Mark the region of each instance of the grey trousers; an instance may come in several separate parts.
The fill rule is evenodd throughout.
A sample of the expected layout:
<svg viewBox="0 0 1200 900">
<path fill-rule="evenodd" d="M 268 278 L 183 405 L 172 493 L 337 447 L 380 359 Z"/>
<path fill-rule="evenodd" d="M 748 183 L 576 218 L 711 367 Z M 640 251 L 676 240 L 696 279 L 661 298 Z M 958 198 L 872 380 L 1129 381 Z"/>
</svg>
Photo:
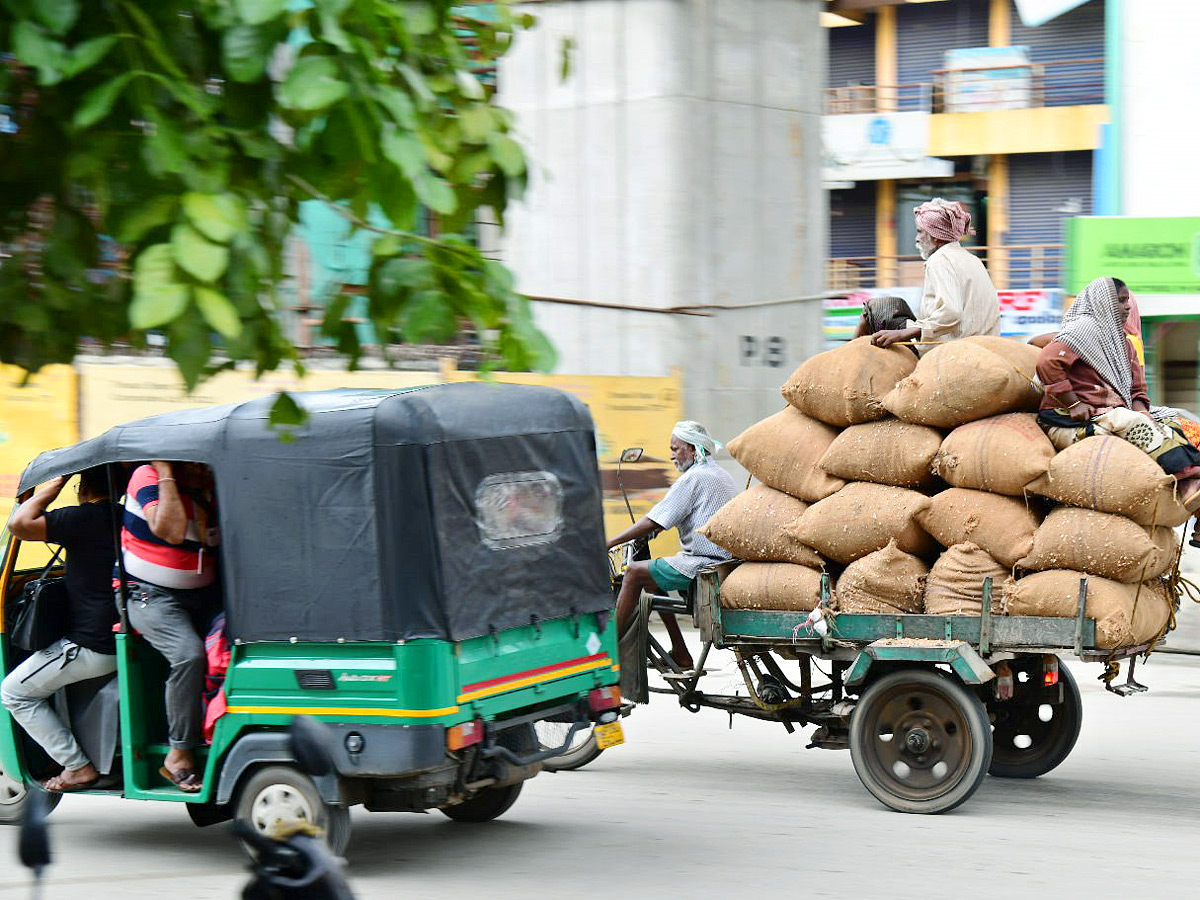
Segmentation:
<svg viewBox="0 0 1200 900">
<path fill-rule="evenodd" d="M 203 611 L 205 594 L 193 591 L 169 590 L 142 582 L 131 582 L 127 610 L 129 624 L 164 656 L 171 667 L 165 689 L 165 704 L 168 723 L 168 742 L 172 748 L 190 749 L 202 744 L 202 696 L 206 671 L 206 657 L 204 644 L 193 623 L 193 616 Z"/>
<path fill-rule="evenodd" d="M 43 650 L 33 654 L 7 676 L 0 685 L 0 701 L 31 738 L 43 747 L 49 756 L 66 769 L 75 770 L 87 765 L 90 761 L 68 729 L 53 709 L 51 699 L 58 690 L 72 683 L 112 673 L 117 669 L 116 656 L 97 652 L 77 645 L 63 638 Z"/>
</svg>

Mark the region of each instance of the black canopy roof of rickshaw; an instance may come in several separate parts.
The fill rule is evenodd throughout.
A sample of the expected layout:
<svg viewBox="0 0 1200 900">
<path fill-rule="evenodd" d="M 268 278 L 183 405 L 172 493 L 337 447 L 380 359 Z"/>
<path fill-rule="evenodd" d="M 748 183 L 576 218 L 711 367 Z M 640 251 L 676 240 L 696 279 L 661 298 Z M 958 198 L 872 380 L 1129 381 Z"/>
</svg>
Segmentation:
<svg viewBox="0 0 1200 900">
<path fill-rule="evenodd" d="M 38 456 L 23 472 L 19 490 L 96 465 L 162 459 L 205 463 L 214 469 L 222 533 L 222 581 L 231 637 L 243 640 L 404 640 L 418 638 L 466 639 L 542 619 L 609 609 L 612 603 L 605 562 L 601 497 L 591 416 L 577 397 L 549 387 L 463 382 L 396 391 L 346 389 L 292 394 L 309 418 L 286 442 L 268 423 L 274 395 L 219 406 L 172 411 L 120 425 L 95 438 Z M 530 472 L 549 473 L 560 492 L 562 528 L 540 542 L 504 547 L 484 542 L 474 499 L 483 479 Z"/>
</svg>

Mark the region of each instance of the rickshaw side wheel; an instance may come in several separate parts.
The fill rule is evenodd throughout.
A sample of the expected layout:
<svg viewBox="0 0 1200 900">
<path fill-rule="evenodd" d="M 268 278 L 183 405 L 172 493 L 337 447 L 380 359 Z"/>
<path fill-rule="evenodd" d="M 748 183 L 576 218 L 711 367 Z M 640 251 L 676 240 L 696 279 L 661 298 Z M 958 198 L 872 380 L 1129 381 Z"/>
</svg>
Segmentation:
<svg viewBox="0 0 1200 900">
<path fill-rule="evenodd" d="M 590 727 L 584 736 L 577 735 L 572 745 L 560 755 L 548 758 L 542 762 L 542 770 L 552 772 L 577 770 L 590 763 L 600 756 L 603 751 L 598 745 L 593 731 Z M 571 725 L 566 723 L 542 721 L 535 724 L 540 749 L 544 750 L 559 746 L 565 738 Z"/>
<path fill-rule="evenodd" d="M 936 670 L 908 668 L 885 674 L 866 689 L 856 705 L 850 723 L 850 748 L 856 773 L 868 791 L 885 805 L 900 812 L 930 814 L 945 812 L 958 806 L 973 794 L 987 773 L 992 755 L 992 732 L 984 703 L 957 680 Z"/>
<path fill-rule="evenodd" d="M 499 817 L 513 805 L 521 792 L 523 781 L 503 787 L 484 788 L 471 798 L 454 805 L 441 808 L 441 812 L 452 820 L 459 822 L 476 823 L 487 822 Z"/>
<path fill-rule="evenodd" d="M 44 794 L 44 811 L 47 815 L 56 808 L 62 798 L 62 793 L 42 791 L 37 785 L 30 786 L 0 770 L 0 824 L 19 825 L 23 820 L 24 812 L 27 805 L 30 792 L 36 790 Z"/>
<path fill-rule="evenodd" d="M 993 731 L 994 750 L 989 772 L 992 776 L 1008 778 L 1036 778 L 1051 771 L 1067 758 L 1076 744 L 1082 726 L 1082 699 L 1074 677 L 1066 666 L 1059 663 L 1059 682 L 1062 687 L 1063 699 L 1061 704 L 1019 704 L 1020 693 L 1013 700 L 992 705 L 991 710 L 995 716 Z M 1034 659 L 1040 665 L 1040 656 Z"/>
<path fill-rule="evenodd" d="M 297 769 L 287 765 L 274 765 L 258 769 L 244 783 L 239 790 L 234 813 L 235 820 L 244 821 L 262 833 L 269 835 L 276 825 L 298 821 L 307 822 L 323 829 L 325 843 L 334 855 L 342 855 L 349 843 L 351 832 L 349 808 L 325 803 L 311 778 Z"/>
</svg>

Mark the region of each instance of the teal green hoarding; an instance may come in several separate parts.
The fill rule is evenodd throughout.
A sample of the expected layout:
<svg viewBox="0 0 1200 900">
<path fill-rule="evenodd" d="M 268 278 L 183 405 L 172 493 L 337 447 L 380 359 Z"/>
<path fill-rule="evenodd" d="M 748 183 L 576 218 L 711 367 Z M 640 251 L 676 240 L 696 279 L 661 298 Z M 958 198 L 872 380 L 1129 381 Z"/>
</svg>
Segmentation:
<svg viewBox="0 0 1200 900">
<path fill-rule="evenodd" d="M 1067 291 L 1075 295 L 1095 277 L 1112 276 L 1125 280 L 1135 294 L 1200 294 L 1200 217 L 1144 218 L 1116 217 L 1081 217 L 1067 220 Z"/>
</svg>

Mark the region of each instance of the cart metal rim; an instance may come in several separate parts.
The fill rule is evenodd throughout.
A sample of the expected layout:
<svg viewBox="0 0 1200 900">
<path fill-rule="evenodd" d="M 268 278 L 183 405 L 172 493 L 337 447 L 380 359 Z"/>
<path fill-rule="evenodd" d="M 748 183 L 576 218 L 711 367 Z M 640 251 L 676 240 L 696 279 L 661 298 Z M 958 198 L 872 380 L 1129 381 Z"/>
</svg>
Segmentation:
<svg viewBox="0 0 1200 900">
<path fill-rule="evenodd" d="M 255 797 L 251 806 L 250 821 L 258 831 L 269 835 L 278 824 L 304 822 L 317 825 L 317 817 L 311 805 L 299 790 L 287 784 L 271 784 L 260 790 Z"/>
<path fill-rule="evenodd" d="M 23 783 L 13 778 L 4 772 L 0 770 L 0 805 L 7 806 L 17 804 L 24 800 L 28 791 Z"/>
</svg>

